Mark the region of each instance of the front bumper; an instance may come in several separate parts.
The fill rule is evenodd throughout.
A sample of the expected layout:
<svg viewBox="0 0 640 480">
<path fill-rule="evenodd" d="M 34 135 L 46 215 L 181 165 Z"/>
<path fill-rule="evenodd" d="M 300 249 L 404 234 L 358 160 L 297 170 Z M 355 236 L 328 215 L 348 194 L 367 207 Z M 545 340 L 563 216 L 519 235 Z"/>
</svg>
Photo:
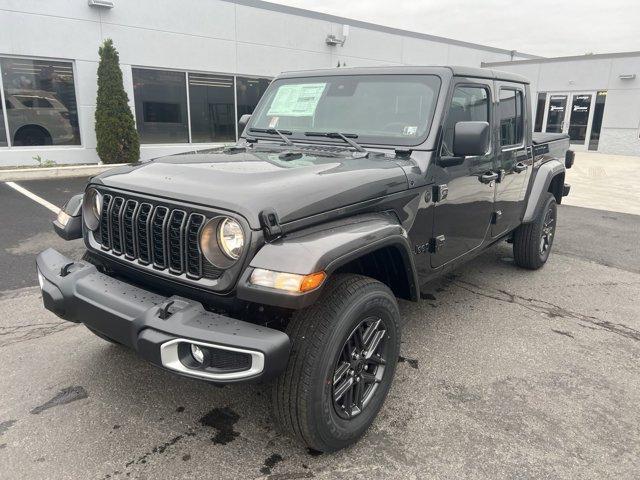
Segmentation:
<svg viewBox="0 0 640 480">
<path fill-rule="evenodd" d="M 233 383 L 243 381 L 266 381 L 280 374 L 284 369 L 288 360 L 290 348 L 290 338 L 283 332 L 207 311 L 200 303 L 180 296 L 164 297 L 99 272 L 95 266 L 86 262 L 74 262 L 51 248 L 37 256 L 37 268 L 45 307 L 64 320 L 80 323 L 128 347 L 135 349 L 141 357 L 156 365 L 170 370 L 179 375 L 202 379 L 217 383 Z M 207 349 L 217 360 L 206 368 L 194 364 L 193 359 L 185 359 L 185 347 L 194 344 Z"/>
</svg>

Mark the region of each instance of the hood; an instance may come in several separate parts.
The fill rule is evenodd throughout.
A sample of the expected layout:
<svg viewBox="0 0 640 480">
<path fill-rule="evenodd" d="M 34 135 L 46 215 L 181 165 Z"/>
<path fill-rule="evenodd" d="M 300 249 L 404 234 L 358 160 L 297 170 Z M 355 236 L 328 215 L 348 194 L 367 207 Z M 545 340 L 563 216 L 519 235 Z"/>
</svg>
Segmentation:
<svg viewBox="0 0 640 480">
<path fill-rule="evenodd" d="M 260 229 L 259 214 L 263 209 L 274 208 L 283 224 L 284 223 L 407 189 L 407 178 L 402 168 L 394 161 L 394 157 L 372 154 L 367 158 L 355 158 L 350 152 L 332 153 L 319 151 L 312 154 L 293 151 L 248 149 L 204 153 L 184 154 L 164 157 L 142 164 L 113 169 L 95 177 L 92 182 L 111 187 L 235 212 L 245 217 L 252 229 Z"/>
</svg>

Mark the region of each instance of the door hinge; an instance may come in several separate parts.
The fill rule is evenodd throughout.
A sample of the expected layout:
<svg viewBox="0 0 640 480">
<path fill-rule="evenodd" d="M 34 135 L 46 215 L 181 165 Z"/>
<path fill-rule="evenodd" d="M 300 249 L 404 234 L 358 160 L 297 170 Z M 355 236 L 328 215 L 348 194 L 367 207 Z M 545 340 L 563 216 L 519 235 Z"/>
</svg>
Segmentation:
<svg viewBox="0 0 640 480">
<path fill-rule="evenodd" d="M 445 235 L 440 235 L 433 238 L 429 241 L 429 252 L 432 253 L 436 253 L 438 252 L 444 247 L 445 243 Z"/>
<path fill-rule="evenodd" d="M 503 214 L 504 213 L 500 210 L 498 210 L 493 212 L 491 222 L 493 224 L 498 224 Z"/>
<path fill-rule="evenodd" d="M 277 214 L 274 209 L 267 209 L 260 212 L 259 217 L 260 223 L 263 229 L 264 235 L 267 242 L 274 240 L 282 236 L 282 229 L 279 223 L 279 219 Z"/>
<path fill-rule="evenodd" d="M 435 203 L 440 202 L 447 198 L 448 196 L 448 188 L 447 184 L 441 184 L 443 185 L 438 185 L 433 187 L 433 202 Z"/>
</svg>

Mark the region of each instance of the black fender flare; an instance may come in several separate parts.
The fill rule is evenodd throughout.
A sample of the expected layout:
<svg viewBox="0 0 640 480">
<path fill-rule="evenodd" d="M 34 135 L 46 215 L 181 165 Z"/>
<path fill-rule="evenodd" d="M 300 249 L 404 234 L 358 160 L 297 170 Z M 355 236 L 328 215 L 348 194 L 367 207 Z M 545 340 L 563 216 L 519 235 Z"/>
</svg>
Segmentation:
<svg viewBox="0 0 640 480">
<path fill-rule="evenodd" d="M 533 180 L 533 184 L 530 191 L 522 223 L 530 223 L 535 219 L 539 208 L 544 200 L 544 195 L 548 190 L 553 178 L 566 172 L 566 168 L 563 162 L 557 159 L 553 159 L 543 164 L 539 167 Z"/>
<path fill-rule="evenodd" d="M 382 213 L 363 214 L 313 227 L 291 234 L 283 238 L 264 245 L 255 255 L 238 283 L 237 294 L 240 299 L 263 304 L 298 309 L 309 305 L 315 301 L 320 294 L 322 287 L 307 293 L 291 293 L 253 285 L 249 281 L 252 271 L 256 268 L 303 275 L 323 271 L 329 276 L 340 267 L 358 258 L 382 248 L 393 247 L 400 253 L 412 300 L 417 301 L 419 297 L 419 284 L 417 271 L 407 233 L 394 214 Z"/>
</svg>

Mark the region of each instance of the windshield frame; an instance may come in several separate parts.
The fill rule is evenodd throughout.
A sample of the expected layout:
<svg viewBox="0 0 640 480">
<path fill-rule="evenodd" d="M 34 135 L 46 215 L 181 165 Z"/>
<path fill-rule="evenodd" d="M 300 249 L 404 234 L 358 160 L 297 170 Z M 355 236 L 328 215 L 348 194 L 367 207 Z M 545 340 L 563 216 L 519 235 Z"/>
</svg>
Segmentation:
<svg viewBox="0 0 640 480">
<path fill-rule="evenodd" d="M 251 128 L 262 128 L 256 125 L 257 116 L 265 109 L 280 85 L 305 82 L 316 83 L 335 77 L 381 77 L 385 76 L 396 77 L 432 77 L 438 81 L 434 84 L 434 95 L 427 127 L 423 134 L 415 137 L 386 136 L 388 137 L 359 135 L 356 139 L 359 145 L 382 148 L 405 147 L 421 147 L 428 141 L 431 136 L 438 118 L 445 79 L 437 72 L 426 72 L 422 73 L 389 71 L 390 72 L 355 73 L 335 71 L 335 73 L 314 75 L 310 72 L 300 76 L 292 76 L 288 75 L 274 79 L 262 96 L 242 134 L 240 138 L 256 138 L 262 140 L 276 140 L 273 135 L 268 135 L 250 131 Z M 293 143 L 305 144 L 314 144 L 323 143 L 347 145 L 340 139 L 323 137 L 314 137 L 306 136 L 304 131 L 298 130 L 287 136 Z M 305 130 L 313 130 L 312 126 Z M 349 131 L 339 133 L 354 133 Z M 282 127 L 286 130 L 291 129 Z"/>
</svg>

